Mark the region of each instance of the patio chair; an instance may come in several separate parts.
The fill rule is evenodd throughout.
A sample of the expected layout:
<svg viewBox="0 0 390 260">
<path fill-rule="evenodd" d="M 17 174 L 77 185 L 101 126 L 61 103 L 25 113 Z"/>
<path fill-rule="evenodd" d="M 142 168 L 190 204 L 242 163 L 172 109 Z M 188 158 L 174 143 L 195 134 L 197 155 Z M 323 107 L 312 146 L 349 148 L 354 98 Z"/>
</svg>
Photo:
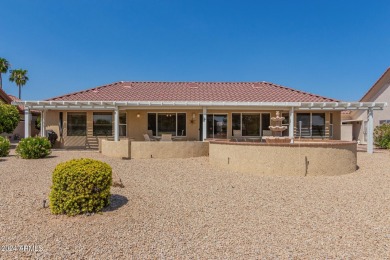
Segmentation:
<svg viewBox="0 0 390 260">
<path fill-rule="evenodd" d="M 157 138 L 153 136 L 153 131 L 151 130 L 147 130 L 147 135 L 149 136 L 150 140 L 158 141 L 158 139 Z"/>
<path fill-rule="evenodd" d="M 242 137 L 242 133 L 241 130 L 233 130 L 233 135 L 232 140 L 237 142 L 241 141 L 245 141 L 245 138 Z"/>
<path fill-rule="evenodd" d="M 148 134 L 143 134 L 145 141 L 157 141 L 155 139 L 151 139 Z"/>
<path fill-rule="evenodd" d="M 161 141 L 172 141 L 172 134 L 162 134 L 160 142 Z"/>
</svg>

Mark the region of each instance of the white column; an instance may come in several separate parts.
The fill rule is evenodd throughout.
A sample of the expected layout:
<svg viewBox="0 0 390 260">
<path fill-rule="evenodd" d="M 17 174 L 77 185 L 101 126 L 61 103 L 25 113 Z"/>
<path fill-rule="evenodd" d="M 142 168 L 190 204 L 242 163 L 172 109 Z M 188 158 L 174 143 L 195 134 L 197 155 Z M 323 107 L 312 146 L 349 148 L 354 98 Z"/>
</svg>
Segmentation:
<svg viewBox="0 0 390 260">
<path fill-rule="evenodd" d="M 373 109 L 371 108 L 370 107 L 367 111 L 367 116 L 368 120 L 367 125 L 367 153 L 372 154 L 374 150 L 373 143 L 373 133 L 374 129 L 373 120 Z"/>
<path fill-rule="evenodd" d="M 205 107 L 203 107 L 203 113 L 202 118 L 203 122 L 202 135 L 202 139 L 204 142 L 207 137 L 207 108 Z"/>
<path fill-rule="evenodd" d="M 31 118 L 29 108 L 26 107 L 24 111 L 24 115 L 25 131 L 25 138 L 27 138 L 31 136 Z"/>
<path fill-rule="evenodd" d="M 41 127 L 40 125 L 41 129 L 41 137 L 46 137 L 46 131 L 45 127 L 46 127 L 45 121 L 46 111 L 42 110 L 44 111 L 41 111 Z"/>
<path fill-rule="evenodd" d="M 116 107 L 114 113 L 114 141 L 119 141 L 119 109 L 120 108 Z"/>
<path fill-rule="evenodd" d="M 291 139 L 291 143 L 295 142 L 294 141 L 294 120 L 295 122 L 294 117 L 294 107 L 291 107 L 290 111 L 289 112 L 289 138 Z"/>
</svg>

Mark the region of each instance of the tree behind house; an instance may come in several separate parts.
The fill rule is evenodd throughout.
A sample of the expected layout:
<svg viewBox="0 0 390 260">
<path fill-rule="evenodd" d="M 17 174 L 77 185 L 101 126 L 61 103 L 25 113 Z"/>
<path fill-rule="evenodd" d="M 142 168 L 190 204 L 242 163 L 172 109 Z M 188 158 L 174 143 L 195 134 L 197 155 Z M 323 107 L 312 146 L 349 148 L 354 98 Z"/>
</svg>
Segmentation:
<svg viewBox="0 0 390 260">
<path fill-rule="evenodd" d="M 0 58 L 0 89 L 2 89 L 2 76 L 3 72 L 4 74 L 8 72 L 8 70 L 10 67 L 10 65 L 8 61 L 4 58 Z"/>
<path fill-rule="evenodd" d="M 19 69 L 15 69 L 17 70 L 12 70 L 11 73 L 9 80 L 12 82 L 15 82 L 16 84 L 19 88 L 19 94 L 18 98 L 21 99 L 21 87 L 24 86 L 29 79 L 27 75 L 27 70 Z"/>
</svg>

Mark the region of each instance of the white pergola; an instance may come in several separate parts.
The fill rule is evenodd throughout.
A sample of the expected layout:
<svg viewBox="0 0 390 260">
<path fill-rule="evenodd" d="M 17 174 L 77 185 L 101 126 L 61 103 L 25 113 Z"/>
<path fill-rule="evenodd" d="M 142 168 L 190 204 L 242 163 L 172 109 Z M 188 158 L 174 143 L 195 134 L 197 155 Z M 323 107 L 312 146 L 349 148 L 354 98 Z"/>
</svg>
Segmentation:
<svg viewBox="0 0 390 260">
<path fill-rule="evenodd" d="M 179 108 L 196 109 L 202 109 L 203 113 L 203 121 L 206 122 L 208 110 L 223 109 L 248 110 L 248 109 L 259 110 L 289 110 L 290 118 L 289 137 L 294 139 L 294 111 L 327 110 L 339 111 L 346 110 L 366 110 L 368 123 L 367 126 L 367 153 L 373 153 L 373 114 L 374 110 L 381 110 L 388 104 L 385 102 L 226 102 L 184 101 L 14 101 L 12 105 L 20 105 L 25 107 L 25 122 L 31 121 L 31 117 L 30 110 L 36 110 L 41 111 L 41 135 L 45 137 L 45 112 L 48 110 L 110 110 L 114 111 L 114 141 L 119 141 L 119 111 L 129 109 L 145 109 L 156 108 L 175 109 Z M 25 124 L 25 137 L 31 136 L 29 124 Z M 206 140 L 206 124 L 203 124 L 203 140 Z"/>
</svg>

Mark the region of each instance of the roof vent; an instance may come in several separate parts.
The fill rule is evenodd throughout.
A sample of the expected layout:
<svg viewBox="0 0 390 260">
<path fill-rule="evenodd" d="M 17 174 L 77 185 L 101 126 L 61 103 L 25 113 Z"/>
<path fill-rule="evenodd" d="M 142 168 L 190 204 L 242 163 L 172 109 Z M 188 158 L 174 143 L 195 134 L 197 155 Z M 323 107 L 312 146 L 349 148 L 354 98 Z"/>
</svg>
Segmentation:
<svg viewBox="0 0 390 260">
<path fill-rule="evenodd" d="M 254 83 L 253 85 L 252 83 L 252 88 L 257 89 L 263 88 L 262 87 L 260 83 Z"/>
<path fill-rule="evenodd" d="M 132 85 L 125 85 L 121 87 L 125 88 L 130 89 L 132 88 Z"/>
<path fill-rule="evenodd" d="M 92 90 L 92 92 L 97 93 L 100 91 L 96 88 Z"/>
<path fill-rule="evenodd" d="M 190 89 L 197 89 L 198 88 L 198 84 L 197 84 L 193 82 L 192 82 L 188 84 Z"/>
</svg>

